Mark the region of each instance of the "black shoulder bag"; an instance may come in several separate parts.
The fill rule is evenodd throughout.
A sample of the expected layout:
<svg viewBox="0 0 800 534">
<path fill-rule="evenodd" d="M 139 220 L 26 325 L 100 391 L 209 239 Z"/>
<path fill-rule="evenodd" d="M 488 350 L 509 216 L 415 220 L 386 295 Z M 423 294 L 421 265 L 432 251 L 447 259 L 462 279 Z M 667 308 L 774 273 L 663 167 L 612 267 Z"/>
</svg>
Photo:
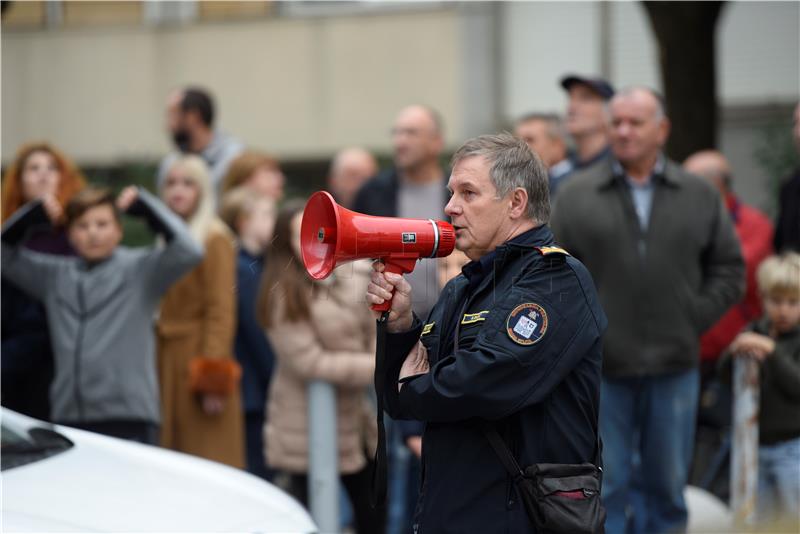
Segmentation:
<svg viewBox="0 0 800 534">
<path fill-rule="evenodd" d="M 593 463 L 571 464 L 537 464 L 521 469 L 508 447 L 495 428 L 487 421 L 481 421 L 482 430 L 503 465 L 512 478 L 528 516 L 538 534 L 603 534 L 606 515 L 600 499 L 600 493 L 602 478 L 602 470 Z M 599 439 L 595 462 L 599 453 Z"/>
</svg>

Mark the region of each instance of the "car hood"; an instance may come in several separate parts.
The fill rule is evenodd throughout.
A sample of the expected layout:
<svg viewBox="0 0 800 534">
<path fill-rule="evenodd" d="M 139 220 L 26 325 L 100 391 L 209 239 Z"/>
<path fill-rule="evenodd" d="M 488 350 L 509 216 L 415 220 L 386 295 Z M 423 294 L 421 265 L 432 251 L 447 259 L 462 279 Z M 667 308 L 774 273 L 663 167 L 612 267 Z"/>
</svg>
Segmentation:
<svg viewBox="0 0 800 534">
<path fill-rule="evenodd" d="M 5 531 L 137 531 L 208 532 L 239 531 L 262 532 L 313 532 L 317 529 L 302 506 L 276 487 L 250 474 L 221 464 L 170 451 L 56 425 L 54 429 L 74 442 L 75 446 L 67 451 L 39 461 L 4 471 L 2 475 L 2 523 Z"/>
</svg>

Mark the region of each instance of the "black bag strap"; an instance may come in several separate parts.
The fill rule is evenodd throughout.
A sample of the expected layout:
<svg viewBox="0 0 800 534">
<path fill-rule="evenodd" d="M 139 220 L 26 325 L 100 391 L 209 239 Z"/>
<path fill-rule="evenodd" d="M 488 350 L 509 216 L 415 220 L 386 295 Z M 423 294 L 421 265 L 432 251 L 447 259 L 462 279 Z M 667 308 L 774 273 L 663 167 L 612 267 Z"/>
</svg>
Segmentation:
<svg viewBox="0 0 800 534">
<path fill-rule="evenodd" d="M 503 465 L 510 475 L 514 478 L 515 482 L 524 474 L 513 456 L 506 443 L 491 424 L 485 420 L 480 420 L 481 429 Z M 592 462 L 602 474 L 602 467 L 600 463 L 602 450 L 602 444 L 598 427 L 595 432 L 596 438 L 595 448 Z M 459 337 L 461 318 L 465 310 L 469 299 L 465 299 L 460 312 L 456 317 L 457 321 L 454 337 L 454 353 L 458 351 L 459 347 Z"/>
<path fill-rule="evenodd" d="M 487 420 L 480 420 L 481 429 L 506 470 L 516 483 L 524 477 L 524 473 L 505 442 L 494 427 Z"/>
<path fill-rule="evenodd" d="M 370 504 L 373 509 L 384 506 L 386 502 L 387 492 L 387 468 L 386 435 L 384 423 L 384 398 L 385 372 L 386 329 L 389 311 L 383 313 L 377 321 L 376 338 L 376 363 L 374 375 L 374 383 L 377 399 L 377 419 L 378 441 L 374 459 L 371 481 Z"/>
</svg>

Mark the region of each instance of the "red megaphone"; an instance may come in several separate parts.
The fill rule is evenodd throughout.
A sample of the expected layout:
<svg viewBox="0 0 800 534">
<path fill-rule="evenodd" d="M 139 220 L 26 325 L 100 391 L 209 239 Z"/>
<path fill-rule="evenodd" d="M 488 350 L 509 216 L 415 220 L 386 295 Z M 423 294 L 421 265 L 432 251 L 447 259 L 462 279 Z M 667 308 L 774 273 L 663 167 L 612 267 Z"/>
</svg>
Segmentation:
<svg viewBox="0 0 800 534">
<path fill-rule="evenodd" d="M 340 264 L 364 258 L 379 258 L 386 266 L 386 271 L 400 274 L 412 272 L 417 260 L 423 258 L 446 257 L 453 251 L 455 240 L 454 229 L 449 223 L 441 221 L 382 217 L 365 215 L 340 207 L 330 194 L 320 190 L 312 195 L 305 206 L 301 229 L 301 245 L 303 261 L 310 276 L 317 280 L 325 279 Z M 375 311 L 388 311 L 392 305 L 390 300 L 380 305 L 372 305 Z"/>
</svg>

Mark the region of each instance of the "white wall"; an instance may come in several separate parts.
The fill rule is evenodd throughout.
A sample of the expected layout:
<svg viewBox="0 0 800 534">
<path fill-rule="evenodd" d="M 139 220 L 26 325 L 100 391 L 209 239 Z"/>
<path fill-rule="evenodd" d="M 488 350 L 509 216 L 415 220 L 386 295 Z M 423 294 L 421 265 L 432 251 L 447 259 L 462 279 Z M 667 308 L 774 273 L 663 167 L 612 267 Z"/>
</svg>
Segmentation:
<svg viewBox="0 0 800 534">
<path fill-rule="evenodd" d="M 449 4 L 397 12 L 324 17 L 266 18 L 246 21 L 193 24 L 185 27 L 112 26 L 2 32 L 2 159 L 7 162 L 20 143 L 35 138 L 52 140 L 84 164 L 103 164 L 123 159 L 156 158 L 169 148 L 162 123 L 164 97 L 171 87 L 193 82 L 208 86 L 218 98 L 221 125 L 251 145 L 287 158 L 325 157 L 344 145 L 359 144 L 384 153 L 389 151 L 388 129 L 398 108 L 416 101 L 432 105 L 444 115 L 448 144 L 452 149 L 464 139 L 529 111 L 562 111 L 566 100 L 557 80 L 566 72 L 597 73 L 605 67 L 616 86 L 642 82 L 659 87 L 656 48 L 640 2 L 511 2 L 484 4 Z M 796 102 L 800 88 L 800 2 L 729 2 L 722 12 L 719 37 L 719 81 L 723 107 Z M 601 13 L 606 10 L 609 25 L 603 30 Z"/>
<path fill-rule="evenodd" d="M 451 146 L 459 141 L 463 122 L 460 49 L 462 27 L 455 9 L 344 17 L 263 19 L 250 22 L 210 23 L 158 29 L 137 26 L 2 32 L 2 158 L 7 162 L 21 143 L 34 138 L 51 140 L 82 163 L 102 164 L 126 158 L 155 158 L 169 148 L 163 128 L 163 104 L 170 88 L 191 82 L 206 86 L 216 95 L 220 110 L 220 125 L 252 145 L 286 158 L 330 155 L 335 150 L 348 144 L 362 144 L 375 150 L 388 151 L 391 121 L 402 106 L 416 102 L 429 104 L 442 112 Z"/>
<path fill-rule="evenodd" d="M 722 13 L 721 30 L 718 40 L 721 68 L 719 72 L 719 85 L 723 102 L 727 105 L 780 102 L 796 102 L 800 96 L 800 2 L 733 2 Z"/>
<path fill-rule="evenodd" d="M 600 29 L 599 20 L 600 4 L 587 2 L 510 2 L 503 5 L 502 23 L 505 54 L 505 101 L 504 118 L 510 119 L 532 111 L 561 111 L 564 106 L 564 94 L 557 81 L 567 72 L 596 73 L 600 71 Z"/>
<path fill-rule="evenodd" d="M 531 111 L 562 111 L 565 97 L 558 86 L 558 79 L 566 72 L 598 74 L 601 68 L 601 47 L 603 43 L 600 19 L 601 4 L 578 2 L 513 2 L 504 5 L 504 40 L 507 51 L 505 118 L 510 119 Z M 723 106 L 795 102 L 800 92 L 800 2 L 727 2 L 718 24 L 718 67 L 720 100 Z M 608 78 L 618 87 L 634 84 L 645 84 L 661 89 L 656 44 L 644 9 L 640 2 L 614 2 L 607 4 L 610 14 L 608 41 L 610 61 Z"/>
</svg>

